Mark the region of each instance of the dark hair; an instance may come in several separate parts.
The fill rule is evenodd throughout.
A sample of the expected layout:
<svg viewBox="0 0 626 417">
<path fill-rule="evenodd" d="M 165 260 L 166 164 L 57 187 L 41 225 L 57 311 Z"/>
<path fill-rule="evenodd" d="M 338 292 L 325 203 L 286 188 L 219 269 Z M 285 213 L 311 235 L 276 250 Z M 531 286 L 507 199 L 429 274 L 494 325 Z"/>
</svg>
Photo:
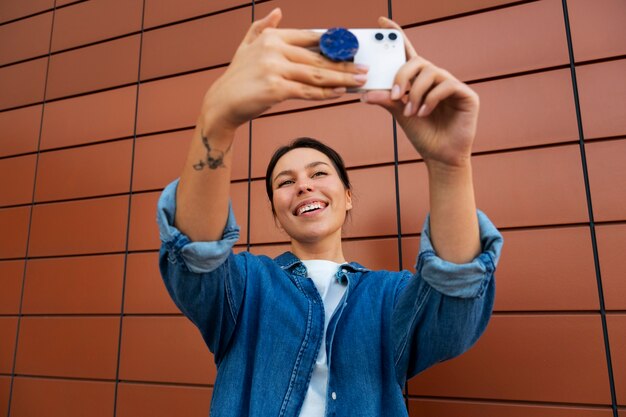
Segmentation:
<svg viewBox="0 0 626 417">
<path fill-rule="evenodd" d="M 328 157 L 333 164 L 343 184 L 346 189 L 351 189 L 349 178 L 343 159 L 335 150 L 316 139 L 308 137 L 301 137 L 294 140 L 290 143 L 277 149 L 274 153 L 269 162 L 267 168 L 265 181 L 266 187 L 266 191 L 272 207 L 272 212 L 274 212 L 273 197 L 272 180 L 271 175 L 279 159 L 287 153 L 292 150 L 300 148 L 310 148 L 319 151 Z"/>
</svg>

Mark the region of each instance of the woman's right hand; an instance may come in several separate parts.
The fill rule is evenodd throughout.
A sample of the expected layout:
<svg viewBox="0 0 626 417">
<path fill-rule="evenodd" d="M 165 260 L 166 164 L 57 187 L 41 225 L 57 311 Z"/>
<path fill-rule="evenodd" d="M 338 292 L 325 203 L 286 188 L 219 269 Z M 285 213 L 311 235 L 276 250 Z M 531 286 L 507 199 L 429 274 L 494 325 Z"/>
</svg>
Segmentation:
<svg viewBox="0 0 626 417">
<path fill-rule="evenodd" d="M 201 126 L 209 126 L 220 131 L 234 131 L 237 127 L 258 116 L 276 104 L 288 99 L 324 100 L 340 97 L 349 87 L 357 87 L 365 83 L 367 69 L 345 62 L 333 62 L 306 48 L 318 45 L 321 34 L 314 31 L 290 29 L 276 29 L 283 15 L 278 7 L 262 19 L 252 24 L 226 71 L 211 87 L 206 94 L 203 103 L 199 122 Z"/>
</svg>

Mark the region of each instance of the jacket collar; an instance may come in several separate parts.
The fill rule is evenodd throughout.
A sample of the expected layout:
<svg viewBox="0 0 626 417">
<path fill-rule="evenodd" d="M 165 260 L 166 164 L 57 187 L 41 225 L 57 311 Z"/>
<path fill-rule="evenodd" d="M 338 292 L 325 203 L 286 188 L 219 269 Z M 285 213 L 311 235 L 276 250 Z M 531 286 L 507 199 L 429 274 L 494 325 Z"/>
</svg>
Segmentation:
<svg viewBox="0 0 626 417">
<path fill-rule="evenodd" d="M 304 266 L 301 260 L 292 253 L 288 251 L 273 259 L 283 270 L 291 270 L 299 266 L 303 267 Z M 345 272 L 369 272 L 369 269 L 355 262 L 352 262 L 341 265 L 341 269 Z"/>
</svg>

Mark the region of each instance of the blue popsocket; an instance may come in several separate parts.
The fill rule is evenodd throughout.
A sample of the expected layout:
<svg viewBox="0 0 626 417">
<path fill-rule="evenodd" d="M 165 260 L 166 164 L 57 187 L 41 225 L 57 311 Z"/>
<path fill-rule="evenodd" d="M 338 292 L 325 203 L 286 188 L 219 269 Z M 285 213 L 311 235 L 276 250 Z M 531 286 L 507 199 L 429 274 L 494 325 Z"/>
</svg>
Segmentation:
<svg viewBox="0 0 626 417">
<path fill-rule="evenodd" d="M 320 51 L 324 56 L 333 61 L 352 61 L 358 50 L 359 44 L 355 35 L 345 28 L 330 28 L 320 37 Z"/>
</svg>

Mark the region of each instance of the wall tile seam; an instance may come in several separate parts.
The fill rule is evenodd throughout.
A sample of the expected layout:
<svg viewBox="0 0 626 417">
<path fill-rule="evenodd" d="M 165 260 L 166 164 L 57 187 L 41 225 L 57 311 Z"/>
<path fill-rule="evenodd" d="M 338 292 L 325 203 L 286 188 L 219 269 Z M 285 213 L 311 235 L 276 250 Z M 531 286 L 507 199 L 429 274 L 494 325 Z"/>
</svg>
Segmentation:
<svg viewBox="0 0 626 417">
<path fill-rule="evenodd" d="M 210 12 L 204 14 L 162 24 L 148 27 L 148 30 L 159 29 L 165 27 L 203 18 L 228 12 L 251 5 L 251 3 L 243 3 L 240 5 L 231 7 Z M 35 12 L 31 14 L 22 16 L 5 21 L 0 21 L 0 27 L 6 25 L 30 18 L 53 11 L 55 8 L 50 8 Z M 58 6 L 57 10 L 70 7 L 78 4 L 86 2 L 90 0 L 80 0 L 75 2 Z M 270 0 L 260 0 L 256 3 L 266 2 Z"/>
<path fill-rule="evenodd" d="M 568 228 L 589 228 L 589 222 L 577 222 L 575 223 L 552 223 L 518 226 L 498 226 L 498 231 L 503 232 L 529 231 L 538 230 L 546 230 Z M 381 234 L 379 235 L 365 235 L 342 237 L 342 241 L 347 242 L 371 241 L 395 239 L 398 235 L 394 234 Z M 264 247 L 285 246 L 291 243 L 287 240 L 282 240 L 278 241 L 250 242 L 250 248 Z M 601 226 L 622 225 L 626 225 L 626 219 L 622 220 L 596 221 L 595 224 Z M 420 238 L 421 232 L 406 232 L 401 235 L 402 238 Z M 238 244 L 234 247 L 246 246 Z"/>
<path fill-rule="evenodd" d="M 134 136 L 125 136 L 120 137 L 70 145 L 50 148 L 16 154 L 0 156 L 0 163 L 4 160 L 54 152 L 84 148 L 92 146 L 102 145 L 130 140 L 132 140 Z M 480 156 L 548 148 L 578 144 L 578 138 L 557 142 L 547 142 L 542 144 L 505 148 L 489 149 L 471 153 L 473 157 Z M 585 142 L 594 143 L 617 141 L 626 139 L 626 135 L 621 134 L 609 136 L 600 136 L 585 138 Z M 381 167 L 393 165 L 395 161 L 389 161 L 376 163 L 351 165 L 346 168 L 349 170 L 355 170 Z M 175 133 L 193 129 L 193 127 L 186 127 L 177 129 L 162 131 L 151 133 L 138 134 L 136 139 L 143 139 L 147 137 L 164 135 L 170 133 Z M 414 158 L 398 160 L 400 164 L 422 163 L 423 159 L 419 158 Z M 232 178 L 231 183 L 239 183 L 248 181 L 248 177 Z M 265 176 L 253 176 L 252 181 L 264 180 Z M 160 190 L 155 188 L 136 190 L 134 191 L 155 191 Z"/>
<path fill-rule="evenodd" d="M 417 400 L 433 400 L 453 403 L 472 404 L 477 404 L 504 405 L 535 406 L 558 407 L 571 407 L 584 409 L 601 410 L 610 410 L 612 405 L 602 404 L 576 403 L 566 402 L 536 401 L 513 400 L 503 399 L 484 398 L 464 397 L 440 396 L 430 396 L 410 395 L 410 399 Z"/>
<path fill-rule="evenodd" d="M 112 41 L 134 36 L 140 34 L 142 30 L 137 30 L 101 39 L 96 41 L 78 44 L 67 48 L 53 50 L 51 54 L 53 56 L 64 53 L 82 49 Z M 183 23 L 225 13 L 246 7 L 250 7 L 250 3 L 240 5 L 181 20 L 148 28 L 144 32 L 149 32 L 155 30 Z M 43 54 L 19 60 L 9 62 L 0 65 L 0 70 L 7 67 L 24 63 L 43 58 L 48 56 L 48 54 Z M 5 22 L 0 22 L 0 27 L 6 25 L 50 12 L 55 9 L 52 8 L 23 17 Z M 84 0 L 78 2 L 58 7 L 58 9 L 68 7 L 88 1 Z M 222 66 L 220 63 L 217 67 Z M 159 77 L 155 77 L 157 80 Z"/>
<path fill-rule="evenodd" d="M 110 251 L 108 252 L 91 252 L 49 255 L 20 257 L 14 257 L 0 258 L 0 262 L 42 260 L 66 258 L 73 258 L 114 255 L 125 255 L 126 251 Z M 499 227 L 500 232 L 522 231 L 543 230 L 565 228 L 572 228 L 589 227 L 589 223 L 580 222 L 582 223 L 550 224 L 519 226 Z M 366 235 L 345 237 L 341 239 L 345 242 L 374 241 L 396 239 L 397 234 L 385 234 L 381 235 Z M 257 242 L 250 242 L 250 248 L 274 247 L 279 246 L 289 246 L 289 241 L 283 241 Z M 610 221 L 601 221 L 595 222 L 599 226 L 617 226 L 626 225 L 626 220 L 612 220 Z M 159 249 L 156 247 L 149 249 L 143 249 L 129 250 L 127 254 L 145 254 L 158 253 Z M 401 237 L 407 239 L 420 238 L 420 233 L 415 232 L 413 233 L 403 233 Z M 234 248 L 241 249 L 248 246 L 244 243 L 235 244 Z"/>
<path fill-rule="evenodd" d="M 106 252 L 63 253 L 59 254 L 22 257 L 12 257 L 0 258 L 0 262 L 42 260 L 66 258 L 74 258 L 113 255 L 125 255 L 126 251 L 110 251 Z M 564 228 L 572 228 L 589 227 L 589 223 L 582 223 L 551 224 L 499 227 L 500 232 L 523 231 L 542 230 Z M 380 235 L 366 235 L 345 237 L 341 239 L 345 242 L 374 241 L 396 239 L 397 234 L 384 234 Z M 284 246 L 288 246 L 290 241 L 268 241 L 266 242 L 251 242 L 249 247 L 254 248 Z M 609 221 L 597 221 L 596 225 L 605 227 L 626 225 L 626 220 L 613 220 Z M 154 248 L 145 248 L 129 250 L 127 254 L 144 254 L 157 253 L 159 250 L 156 245 Z M 403 233 L 401 237 L 407 239 L 420 238 L 420 233 L 414 232 L 409 233 Z M 244 243 L 240 243 L 233 246 L 237 249 L 242 249 L 248 246 Z"/>
<path fill-rule="evenodd" d="M 573 316 L 586 317 L 595 317 L 600 315 L 599 309 L 597 310 L 582 309 L 578 310 L 565 309 L 551 310 L 534 309 L 524 310 L 516 310 L 498 309 L 494 311 L 494 316 L 505 317 L 528 317 L 565 316 L 569 317 Z M 619 315 L 623 310 L 614 310 L 613 312 Z"/>
<path fill-rule="evenodd" d="M 60 199 L 48 200 L 37 200 L 31 203 L 24 203 L 4 206 L 0 206 L 0 210 L 4 209 L 21 208 L 29 206 L 30 207 L 36 207 L 57 204 L 69 203 L 85 201 L 91 201 L 100 199 L 104 199 L 128 196 L 129 194 L 132 196 L 140 194 L 146 194 L 150 192 L 139 191 L 131 193 L 124 192 L 107 194 L 93 195 L 84 196 Z"/>
<path fill-rule="evenodd" d="M 108 92 L 125 89 L 130 87 L 137 86 L 137 82 L 129 82 L 121 84 L 82 92 L 60 97 L 56 97 L 46 100 L 46 104 L 48 104 L 85 97 Z M 14 108 L 1 110 L 0 113 L 6 111 L 17 110 L 25 107 L 29 107 L 37 105 L 42 104 L 42 102 L 36 102 Z"/>
<path fill-rule="evenodd" d="M 51 103 L 83 97 L 107 92 L 130 87 L 137 86 L 137 82 L 129 82 L 87 91 L 51 98 L 45 101 L 47 103 Z M 167 79 L 209 71 L 227 67 L 229 63 L 218 64 L 187 71 L 172 74 L 164 76 L 155 77 L 147 79 L 142 79 L 140 83 L 145 84 L 162 80 Z M 43 104 L 43 101 L 35 101 L 15 106 L 0 109 L 0 113 L 12 111 Z M 45 56 L 37 58 L 38 59 L 46 58 Z M 173 130 L 181 129 L 177 127 L 172 129 Z"/>
<path fill-rule="evenodd" d="M 251 216 L 252 180 L 252 160 L 253 138 L 253 120 L 249 120 L 247 123 L 248 133 L 248 159 L 247 164 L 246 193 L 246 223 L 245 250 L 250 252 L 251 246 Z M 255 21 L 256 0 L 252 0 L 251 5 L 250 25 L 253 25 Z"/>
<path fill-rule="evenodd" d="M 2 262 L 12 261 L 27 260 L 25 261 L 38 260 L 58 259 L 63 258 L 76 258 L 98 256 L 123 255 L 127 252 L 123 251 L 110 251 L 108 252 L 95 252 L 72 254 L 51 255 L 41 256 L 30 256 L 26 257 L 6 258 L 0 258 Z M 154 252 L 159 250 L 155 249 L 153 250 L 138 250 L 131 253 L 138 253 Z"/>
<path fill-rule="evenodd" d="M 561 64 L 555 66 L 545 67 L 521 71 L 462 81 L 469 85 L 501 80 L 563 69 L 569 69 L 569 64 Z M 352 100 L 344 100 L 327 104 L 314 105 L 281 111 L 269 112 L 258 117 L 262 118 L 276 116 L 337 106 L 358 103 L 358 99 Z M 231 63 L 226 63 L 160 76 L 141 80 L 143 84 L 174 78 L 227 67 Z M 117 85 L 73 94 L 54 98 L 46 101 L 48 103 L 52 103 L 110 91 L 137 85 L 134 83 L 125 83 Z M 621 60 L 626 59 L 626 55 L 617 55 L 613 56 L 576 63 L 577 67 Z M 44 101 L 35 101 L 15 106 L 3 108 L 0 108 L 0 113 L 18 110 L 32 106 L 41 105 Z M 167 131 L 173 131 L 190 128 L 191 127 L 178 127 L 162 131 L 152 131 L 139 134 L 141 136 L 156 134 Z M 35 59 L 40 59 L 46 56 L 42 56 Z"/>
<path fill-rule="evenodd" d="M 210 389 L 214 388 L 214 385 L 209 383 L 205 384 L 200 383 L 182 382 L 171 381 L 130 379 L 118 379 L 119 384 L 132 385 L 168 386 L 170 387 L 189 388 L 205 388 Z M 99 383 L 110 384 L 112 385 L 116 383 L 116 379 L 96 378 L 75 377 L 69 376 L 45 375 L 17 374 L 15 378 L 24 379 L 38 379 L 52 381 L 67 381 L 93 383 L 94 382 Z M 9 375 L 0 373 L 0 376 L 9 376 Z"/>
<path fill-rule="evenodd" d="M 120 304 L 118 339 L 117 341 L 114 392 L 113 407 L 114 412 L 113 417 L 117 417 L 118 403 L 118 395 L 120 378 L 122 355 L 124 332 L 124 320 L 126 304 L 126 291 L 127 283 L 129 251 L 131 236 L 133 197 L 133 184 L 135 168 L 136 147 L 137 139 L 137 132 L 139 116 L 142 59 L 144 38 L 144 24 L 145 18 L 146 0 L 142 0 L 141 29 L 139 40 L 139 45 L 136 81 L 134 117 L 133 126 L 132 144 L 130 162 L 130 170 L 128 190 L 126 226 L 122 279 L 121 306 Z"/>
<path fill-rule="evenodd" d="M 86 313 L 22 313 L 20 317 L 35 318 L 114 318 L 122 318 L 126 317 L 137 318 L 184 318 L 185 316 L 181 313 L 161 313 L 157 312 L 141 313 L 124 313 L 120 315 L 120 312 L 100 313 L 84 312 Z M 0 314 L 0 317 L 5 318 L 17 318 L 18 314 Z"/>
<path fill-rule="evenodd" d="M 562 0 L 562 13 L 564 21 L 569 59 L 570 63 L 570 71 L 571 85 L 576 115 L 579 138 L 580 159 L 584 182 L 589 224 L 589 229 L 592 247 L 597 289 L 600 311 L 600 315 L 602 330 L 603 342 L 605 350 L 605 358 L 607 370 L 607 378 L 609 385 L 609 390 L 611 401 L 611 405 L 614 417 L 618 417 L 618 407 L 617 392 L 612 355 L 610 344 L 610 338 L 606 314 L 606 308 L 597 240 L 595 228 L 595 219 L 587 159 L 582 112 L 580 102 L 575 54 L 571 30 L 567 0 Z"/>
<path fill-rule="evenodd" d="M 11 375 L 9 384 L 7 410 L 7 416 L 11 415 L 12 400 L 19 348 L 21 326 L 28 267 L 28 258 L 34 211 L 32 207 L 35 197 L 38 174 L 39 162 L 39 152 L 41 148 L 41 144 L 46 103 L 46 96 L 48 84 L 48 79 L 50 67 L 50 56 L 52 45 L 52 35 L 54 28 L 56 4 L 56 0 L 54 0 L 50 28 L 50 35 L 46 62 L 45 77 L 43 92 L 43 99 L 39 122 L 37 149 L 33 179 L 31 199 L 31 207 L 28 214 L 28 224 L 26 234 L 24 265 L 22 275 L 19 304 L 13 353 L 11 368 Z"/>
<path fill-rule="evenodd" d="M 12 158 L 38 154 L 46 154 L 52 152 L 77 149 L 84 148 L 92 146 L 101 145 L 126 141 L 133 140 L 134 136 L 132 135 L 128 135 L 124 136 L 104 139 L 88 142 L 72 144 L 72 145 L 61 146 L 43 149 L 38 151 L 34 151 L 13 155 L 0 156 L 0 161 Z M 142 135 L 142 137 L 153 136 L 151 135 Z M 138 135 L 137 138 L 141 138 Z"/>
<path fill-rule="evenodd" d="M 461 17 L 502 9 L 539 1 L 540 0 L 522 0 L 520 1 L 512 1 L 506 4 L 487 8 L 477 9 L 471 11 L 458 14 L 450 15 L 435 19 L 415 23 L 414 26 L 425 25 L 435 23 L 442 21 L 451 20 Z M 146 32 L 185 23 L 196 20 L 229 12 L 251 6 L 253 2 L 248 2 L 232 7 L 209 12 L 203 14 L 182 19 L 161 24 L 147 27 Z M 28 15 L 22 16 L 6 21 L 0 21 L 0 27 L 6 25 L 31 18 L 43 14 L 54 11 L 54 7 L 38 11 Z M 79 4 L 87 2 L 89 0 L 80 0 L 75 2 L 58 6 L 57 10 L 70 7 Z M 257 0 L 256 4 L 266 3 L 272 0 Z M 407 24 L 402 28 L 414 27 Z"/>
<path fill-rule="evenodd" d="M 522 6 L 527 4 L 538 3 L 544 0 L 512 0 L 508 3 L 486 7 L 449 15 L 412 23 L 401 25 L 402 29 L 409 29 L 439 23 L 446 22 L 487 13 L 495 11 L 514 8 L 518 6 Z"/>
<path fill-rule="evenodd" d="M 54 2 L 55 4 L 52 8 L 48 8 L 34 13 L 30 15 L 23 16 L 13 19 L 9 21 L 0 22 L 0 26 L 11 23 L 14 23 L 15 21 L 24 20 L 34 16 L 46 13 L 65 8 L 70 7 L 77 4 L 82 3 L 89 1 L 90 0 L 76 0 L 69 3 L 61 5 L 56 6 L 56 1 Z"/>
<path fill-rule="evenodd" d="M 4 21 L 0 21 L 0 28 L 7 25 L 39 16 L 54 11 L 54 8 L 48 8 L 50 9 L 45 9 L 40 11 L 34 12 L 31 14 L 14 18 L 10 20 Z"/>
<path fill-rule="evenodd" d="M 126 34 L 115 36 L 92 42 L 75 46 L 70 47 L 63 49 L 55 50 L 49 55 L 52 57 L 63 54 L 67 52 L 72 52 L 77 50 L 84 49 L 91 47 L 122 39 L 127 38 L 138 35 L 142 32 L 139 31 L 134 31 Z M 49 54 L 41 54 L 23 59 L 6 63 L 0 65 L 0 70 L 4 68 L 21 64 L 47 57 Z"/>
<path fill-rule="evenodd" d="M 131 87 L 136 85 L 136 83 L 127 83 L 121 85 L 92 91 L 90 92 L 82 93 L 70 96 L 59 98 L 50 99 L 45 101 L 46 105 L 47 104 L 53 103 L 65 100 L 70 100 L 75 98 L 79 98 L 87 96 L 99 94 Z M 16 106 L 0 109 L 0 113 L 15 111 L 20 110 L 25 108 L 38 106 L 44 104 L 44 101 L 36 101 L 34 102 L 30 102 Z"/>
<path fill-rule="evenodd" d="M 175 26 L 194 21 L 222 14 L 225 14 L 230 12 L 248 7 L 252 7 L 254 2 L 250 0 L 250 2 L 215 11 L 210 12 L 199 15 L 186 18 L 153 26 L 148 26 L 145 30 L 145 32 L 150 32 L 161 29 Z M 268 2 L 272 0 L 257 0 L 256 3 Z"/>
<path fill-rule="evenodd" d="M 186 319 L 183 313 L 170 313 L 146 312 L 144 313 L 124 313 L 122 316 L 118 313 L 22 313 L 21 317 L 16 314 L 0 314 L 0 318 L 5 319 L 16 319 L 19 317 L 33 319 L 96 319 L 101 318 L 122 319 L 126 318 L 135 319 L 154 319 L 169 318 Z M 600 314 L 599 310 L 580 309 L 578 310 L 566 309 L 546 310 L 540 309 L 512 310 L 500 308 L 496 308 L 493 312 L 493 316 L 500 317 L 544 317 L 548 316 L 552 317 L 567 316 L 594 317 Z M 618 317 L 623 317 L 626 313 L 626 309 L 606 309 L 607 316 Z"/>
<path fill-rule="evenodd" d="M 53 199 L 38 199 L 30 203 L 20 203 L 16 204 L 0 205 L 0 210 L 30 206 L 39 206 L 49 204 L 56 204 L 125 196 L 130 194 L 131 196 L 161 192 L 163 188 L 143 188 L 132 190 L 130 193 L 124 192 L 84 195 L 73 197 Z M 500 149 L 481 151 L 472 153 L 472 157 L 477 157 L 501 154 L 511 154 L 535 150 L 551 149 L 576 145 L 579 145 L 578 140 L 560 142 L 505 149 Z M 4 160 L 32 155 L 39 155 L 51 152 L 60 152 L 64 150 L 78 149 L 98 145 L 119 142 L 132 139 L 134 137 L 126 137 L 121 139 L 114 139 L 96 143 L 82 144 L 60 148 L 49 149 L 17 156 L 9 156 L 0 158 L 0 163 Z M 348 172 L 378 168 L 382 168 L 395 167 L 395 161 L 388 161 L 379 163 L 362 165 L 355 165 L 347 167 Z M 624 136 L 616 136 L 612 137 L 597 139 L 590 139 L 586 142 L 593 143 L 603 143 L 624 140 Z M 407 159 L 398 161 L 398 166 L 424 163 L 423 159 Z M 240 184 L 248 181 L 248 178 L 238 178 L 231 180 L 231 184 Z M 264 182 L 266 177 L 252 177 L 251 182 Z M 134 157 L 131 166 L 131 171 L 135 165 Z"/>
<path fill-rule="evenodd" d="M 43 149 L 38 152 L 34 151 L 6 155 L 0 156 L 0 163 L 4 160 L 40 154 L 88 147 L 93 146 L 119 142 L 127 140 L 132 140 L 134 136 L 125 136 L 114 138 L 101 140 L 90 142 L 51 148 Z M 548 142 L 543 144 L 493 149 L 473 152 L 471 156 L 479 156 L 520 151 L 578 144 L 578 138 L 565 141 L 557 142 Z M 588 137 L 584 138 L 586 143 L 598 143 L 625 140 L 626 136 L 622 134 L 617 135 Z M 175 129 L 148 133 L 138 134 L 136 139 L 143 139 L 148 137 L 180 132 L 193 129 L 193 127 L 184 127 Z M 357 165 L 351 165 L 347 167 L 348 170 L 373 168 L 393 165 L 393 161 L 386 162 Z M 423 162 L 422 158 L 401 159 L 398 164 L 406 164 Z M 238 183 L 247 182 L 248 177 L 232 178 L 231 183 Z M 253 176 L 252 181 L 263 180 L 265 177 L 259 176 Z M 136 190 L 134 191 L 156 191 L 161 190 L 156 188 Z"/>
</svg>

